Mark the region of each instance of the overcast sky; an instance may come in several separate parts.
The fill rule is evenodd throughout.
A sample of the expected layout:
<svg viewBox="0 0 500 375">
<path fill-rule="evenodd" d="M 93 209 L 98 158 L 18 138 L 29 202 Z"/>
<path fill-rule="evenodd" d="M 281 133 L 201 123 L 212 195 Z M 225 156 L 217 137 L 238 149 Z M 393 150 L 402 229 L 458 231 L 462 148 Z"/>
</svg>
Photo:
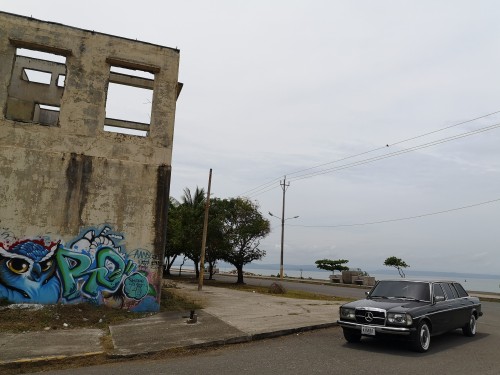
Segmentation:
<svg viewBox="0 0 500 375">
<path fill-rule="evenodd" d="M 279 182 L 286 174 L 290 184 L 286 194 L 286 217 L 301 216 L 285 222 L 285 264 L 313 264 L 318 258 L 348 259 L 350 266 L 371 270 L 382 269 L 385 257 L 400 256 L 415 270 L 500 274 L 500 188 L 500 127 L 500 114 L 482 117 L 500 110 L 500 1 L 386 1 L 312 1 L 233 1 L 49 1 L 0 0 L 0 10 L 180 49 L 180 80 L 185 85 L 177 103 L 173 154 L 171 195 L 179 199 L 184 188 L 207 187 L 209 168 L 213 168 L 212 193 L 221 198 L 245 195 L 259 202 L 262 211 L 272 222 L 272 232 L 261 244 L 267 252 L 264 263 L 280 263 L 280 220 L 267 216 L 268 210 L 281 217 L 282 191 Z M 299 180 L 304 174 L 339 167 L 356 161 L 361 164 Z M 411 220 L 391 221 L 489 202 L 495 202 Z M 440 140 L 449 141 L 398 155 L 400 151 Z M 457 139 L 449 138 L 487 127 L 492 129 Z M 368 163 L 363 161 L 392 154 L 397 155 Z M 405 140 L 448 127 L 450 128 L 411 140 Z M 386 221 L 380 224 L 350 225 Z"/>
</svg>

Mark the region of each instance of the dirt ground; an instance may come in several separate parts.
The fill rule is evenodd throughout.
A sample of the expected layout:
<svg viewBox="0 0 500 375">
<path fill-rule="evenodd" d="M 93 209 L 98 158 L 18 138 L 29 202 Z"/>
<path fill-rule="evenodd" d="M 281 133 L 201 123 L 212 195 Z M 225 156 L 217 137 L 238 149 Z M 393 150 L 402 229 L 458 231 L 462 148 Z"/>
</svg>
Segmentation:
<svg viewBox="0 0 500 375">
<path fill-rule="evenodd" d="M 8 304 L 4 302 L 0 306 L 0 332 L 20 332 L 63 329 L 82 328 L 96 328 L 107 330 L 108 326 L 125 320 L 137 319 L 152 315 L 155 313 L 136 313 L 104 306 L 98 306 L 87 303 L 77 304 L 64 304 L 50 305 L 28 304 Z M 190 301 L 183 299 L 175 293 L 176 286 L 174 282 L 166 285 L 162 290 L 161 305 L 161 311 L 183 311 L 193 309 L 199 309 L 200 305 L 195 305 Z"/>
</svg>

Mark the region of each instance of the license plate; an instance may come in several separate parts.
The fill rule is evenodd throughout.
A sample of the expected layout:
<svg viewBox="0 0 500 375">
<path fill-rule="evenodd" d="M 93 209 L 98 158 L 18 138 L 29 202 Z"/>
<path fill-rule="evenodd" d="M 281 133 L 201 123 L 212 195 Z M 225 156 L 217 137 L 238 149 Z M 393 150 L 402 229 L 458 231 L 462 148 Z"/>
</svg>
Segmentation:
<svg viewBox="0 0 500 375">
<path fill-rule="evenodd" d="M 369 335 L 374 336 L 375 334 L 375 329 L 374 327 L 366 326 L 362 326 L 361 329 L 361 333 L 364 335 Z"/>
</svg>

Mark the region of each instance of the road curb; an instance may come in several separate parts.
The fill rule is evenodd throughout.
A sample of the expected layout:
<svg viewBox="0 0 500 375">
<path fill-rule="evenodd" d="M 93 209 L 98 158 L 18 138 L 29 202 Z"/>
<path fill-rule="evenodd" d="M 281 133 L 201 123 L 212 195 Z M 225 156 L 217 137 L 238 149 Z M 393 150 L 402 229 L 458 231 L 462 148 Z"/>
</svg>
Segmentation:
<svg viewBox="0 0 500 375">
<path fill-rule="evenodd" d="M 252 340 L 251 336 L 247 335 L 235 337 L 232 338 L 215 340 L 199 343 L 193 344 L 160 349 L 141 352 L 128 353 L 110 352 L 106 353 L 106 357 L 110 359 L 124 359 L 138 357 L 146 357 L 161 354 L 165 354 L 171 352 L 176 352 L 181 350 L 198 349 L 242 343 L 253 341 Z"/>
<path fill-rule="evenodd" d="M 285 329 L 277 331 L 267 332 L 255 334 L 252 335 L 252 341 L 262 340 L 263 339 L 272 338 L 289 335 L 304 332 L 321 329 L 329 328 L 338 325 L 337 322 L 333 322 L 329 323 L 325 323 L 307 326 Z"/>
<path fill-rule="evenodd" d="M 57 363 L 62 363 L 67 361 L 71 361 L 83 359 L 88 359 L 92 358 L 105 357 L 106 353 L 103 349 L 102 351 L 83 353 L 72 355 L 50 356 L 45 356 L 19 359 L 11 361 L 0 361 L 0 370 L 5 369 L 17 369 L 25 367 L 37 367 L 43 365 L 51 365 Z"/>
<path fill-rule="evenodd" d="M 312 325 L 280 330 L 232 337 L 232 338 L 214 340 L 188 345 L 174 347 L 142 352 L 129 353 L 107 352 L 106 357 L 110 359 L 128 359 L 136 357 L 146 357 L 161 354 L 166 354 L 170 352 L 176 352 L 180 350 L 200 349 L 245 343 L 284 336 L 316 330 L 330 328 L 338 325 L 336 321 L 329 323 L 325 323 Z"/>
</svg>

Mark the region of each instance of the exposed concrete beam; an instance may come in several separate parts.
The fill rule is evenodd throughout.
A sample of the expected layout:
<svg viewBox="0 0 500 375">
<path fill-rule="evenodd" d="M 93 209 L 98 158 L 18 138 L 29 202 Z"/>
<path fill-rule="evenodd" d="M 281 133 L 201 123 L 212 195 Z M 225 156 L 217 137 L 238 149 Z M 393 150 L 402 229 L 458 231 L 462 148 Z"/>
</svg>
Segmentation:
<svg viewBox="0 0 500 375">
<path fill-rule="evenodd" d="M 108 57 L 106 60 L 107 63 L 111 65 L 123 68 L 138 70 L 140 70 L 152 73 L 159 73 L 160 71 L 160 67 L 143 63 L 141 62 L 125 60 L 120 59 L 116 58 Z"/>
<path fill-rule="evenodd" d="M 17 39 L 9 38 L 10 43 L 17 48 L 23 48 L 41 51 L 55 54 L 60 55 L 67 57 L 73 55 L 71 50 L 61 48 L 38 43 L 19 40 Z"/>
<path fill-rule="evenodd" d="M 149 131 L 150 130 L 150 126 L 149 124 L 130 121 L 124 120 L 114 119 L 110 118 L 106 118 L 104 122 L 105 126 L 110 126 L 123 128 L 137 130 L 145 131 Z"/>
<path fill-rule="evenodd" d="M 109 82 L 126 85 L 140 88 L 149 89 L 153 90 L 154 84 L 154 80 L 146 78 L 132 76 L 124 74 L 114 72 L 110 72 Z"/>
</svg>

